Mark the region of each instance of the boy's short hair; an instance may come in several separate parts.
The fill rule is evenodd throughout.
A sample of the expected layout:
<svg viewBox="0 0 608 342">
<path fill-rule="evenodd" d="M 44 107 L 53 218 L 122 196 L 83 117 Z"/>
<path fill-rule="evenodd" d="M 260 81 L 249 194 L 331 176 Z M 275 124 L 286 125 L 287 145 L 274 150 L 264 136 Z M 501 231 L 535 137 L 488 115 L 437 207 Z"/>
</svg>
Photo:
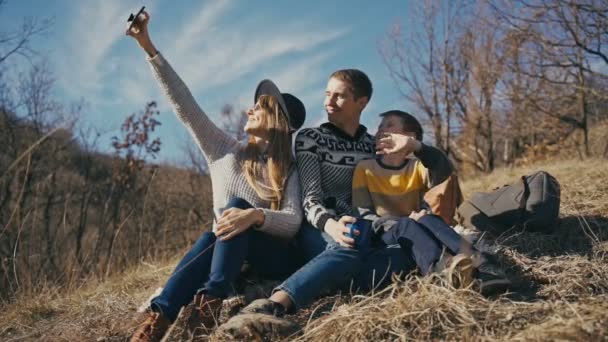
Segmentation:
<svg viewBox="0 0 608 342">
<path fill-rule="evenodd" d="M 355 99 L 359 99 L 360 97 L 365 96 L 370 100 L 372 95 L 373 90 L 371 81 L 365 73 L 360 70 L 356 69 L 343 69 L 335 71 L 331 74 L 330 79 L 333 78 L 349 83 Z"/>
<path fill-rule="evenodd" d="M 415 138 L 420 141 L 422 141 L 423 133 L 423 129 L 421 125 L 417 119 L 411 114 L 403 111 L 397 110 L 390 110 L 380 114 L 380 117 L 385 118 L 383 117 L 390 116 L 396 116 L 400 118 L 402 122 L 402 126 L 404 131 L 413 132 L 415 133 Z"/>
</svg>

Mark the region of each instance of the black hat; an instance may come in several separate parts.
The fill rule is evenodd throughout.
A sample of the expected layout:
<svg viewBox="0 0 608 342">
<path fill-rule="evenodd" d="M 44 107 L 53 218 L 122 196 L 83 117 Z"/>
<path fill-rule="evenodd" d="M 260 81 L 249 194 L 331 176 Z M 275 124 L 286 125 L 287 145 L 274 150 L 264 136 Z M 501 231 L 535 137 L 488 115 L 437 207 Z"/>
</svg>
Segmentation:
<svg viewBox="0 0 608 342">
<path fill-rule="evenodd" d="M 260 82 L 256 88 L 254 102 L 255 103 L 261 95 L 268 95 L 276 98 L 282 110 L 286 115 L 291 132 L 295 131 L 301 127 L 305 121 L 306 111 L 304 104 L 299 99 L 293 95 L 288 93 L 281 93 L 276 85 L 270 79 L 265 79 Z"/>
</svg>

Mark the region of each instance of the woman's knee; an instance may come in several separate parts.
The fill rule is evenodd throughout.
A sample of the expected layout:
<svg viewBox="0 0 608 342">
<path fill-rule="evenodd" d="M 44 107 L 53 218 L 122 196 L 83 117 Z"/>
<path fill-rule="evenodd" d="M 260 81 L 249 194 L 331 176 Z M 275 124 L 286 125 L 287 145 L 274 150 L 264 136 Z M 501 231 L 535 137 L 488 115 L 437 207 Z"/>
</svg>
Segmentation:
<svg viewBox="0 0 608 342">
<path fill-rule="evenodd" d="M 216 242 L 216 237 L 214 233 L 210 231 L 206 232 L 204 232 L 195 243 L 192 248 L 192 250 L 199 250 L 202 248 L 207 248 L 211 245 Z"/>
<path fill-rule="evenodd" d="M 230 200 L 223 209 L 224 210 L 231 208 L 246 209 L 253 208 L 253 206 L 247 201 L 242 198 L 238 197 L 235 197 L 231 199 Z"/>
</svg>

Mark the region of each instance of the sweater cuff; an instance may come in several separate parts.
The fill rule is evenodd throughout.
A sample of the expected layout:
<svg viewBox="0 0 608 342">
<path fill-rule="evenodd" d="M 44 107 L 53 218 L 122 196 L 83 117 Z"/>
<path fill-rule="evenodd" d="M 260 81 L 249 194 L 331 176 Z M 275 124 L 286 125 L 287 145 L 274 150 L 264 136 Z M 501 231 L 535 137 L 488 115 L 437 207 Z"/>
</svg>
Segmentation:
<svg viewBox="0 0 608 342">
<path fill-rule="evenodd" d="M 157 68 L 162 68 L 166 63 L 166 61 L 160 52 L 156 52 L 158 53 L 152 57 L 146 56 L 146 60 L 150 63 Z"/>
<path fill-rule="evenodd" d="M 274 216 L 270 209 L 262 208 L 255 208 L 261 210 L 264 214 L 264 222 L 262 225 L 256 226 L 256 230 L 264 231 L 268 230 L 269 227 L 273 227 L 277 224 L 274 220 Z"/>
<path fill-rule="evenodd" d="M 317 228 L 321 230 L 321 231 L 325 231 L 325 226 L 327 222 L 330 218 L 334 218 L 334 216 L 330 214 L 326 213 L 327 214 L 322 214 L 317 221 Z"/>
</svg>

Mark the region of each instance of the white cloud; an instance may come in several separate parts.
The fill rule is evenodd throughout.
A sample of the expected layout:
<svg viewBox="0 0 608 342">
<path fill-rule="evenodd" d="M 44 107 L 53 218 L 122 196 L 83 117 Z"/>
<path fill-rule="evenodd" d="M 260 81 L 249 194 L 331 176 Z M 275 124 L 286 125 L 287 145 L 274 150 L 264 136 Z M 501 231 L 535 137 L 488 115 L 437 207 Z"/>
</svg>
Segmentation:
<svg viewBox="0 0 608 342">
<path fill-rule="evenodd" d="M 304 53 L 324 43 L 332 41 L 344 35 L 346 30 L 335 30 L 328 31 L 312 30 L 310 24 L 304 21 L 289 25 L 277 21 L 274 25 L 264 17 L 251 15 L 242 20 L 227 20 L 234 2 L 227 0 L 203 4 L 196 14 L 184 20 L 184 24 L 170 36 L 178 37 L 167 45 L 165 54 L 170 56 L 173 64 L 180 71 L 190 87 L 198 91 L 230 83 L 260 67 L 270 67 L 279 58 L 291 53 Z"/>
<path fill-rule="evenodd" d="M 175 56 L 175 65 L 185 72 L 184 77 L 192 87 L 201 90 L 220 85 L 225 85 L 253 71 L 257 68 L 271 66 L 277 59 L 290 53 L 300 53 L 305 52 L 323 43 L 331 41 L 341 36 L 344 32 L 337 32 L 330 35 L 322 35 L 316 32 L 306 32 L 305 28 L 300 28 L 303 32 L 291 32 L 269 38 L 269 34 L 262 32 L 245 34 L 232 28 L 218 32 L 208 39 L 204 47 L 198 47 L 194 43 L 181 50 L 176 46 L 169 52 Z"/>
<path fill-rule="evenodd" d="M 303 96 L 302 93 L 310 89 L 313 84 L 318 83 L 319 79 L 327 79 L 329 75 L 322 75 L 319 67 L 335 53 L 335 51 L 323 51 L 312 56 L 302 59 L 297 63 L 289 63 L 283 68 L 276 73 L 272 74 L 273 79 L 281 88 L 288 92 L 292 92 L 298 96 Z M 323 89 L 315 89 L 315 95 L 318 101 L 320 100 L 323 94 Z M 325 83 L 321 86 L 324 87 Z"/>
<path fill-rule="evenodd" d="M 233 4 L 233 2 L 229 0 L 217 0 L 210 2 L 204 3 L 198 11 L 197 14 L 188 20 L 186 20 L 179 31 L 178 37 L 174 44 L 175 51 L 189 50 L 194 46 L 200 47 L 200 44 L 205 41 L 206 37 L 212 33 L 218 20 L 228 11 Z"/>
<path fill-rule="evenodd" d="M 124 36 L 125 20 L 126 15 L 132 9 L 120 1 L 111 1 L 78 2 L 81 6 L 74 8 L 75 13 L 69 13 L 68 17 L 75 18 L 64 44 L 65 51 L 61 51 L 62 57 L 57 64 L 62 76 L 61 81 L 62 85 L 69 94 L 79 96 L 87 93 L 100 91 L 104 86 L 102 82 L 106 71 L 103 65 L 103 61 L 116 41 Z"/>
<path fill-rule="evenodd" d="M 173 27 L 166 25 L 155 29 L 151 28 L 152 33 L 162 31 L 162 35 L 154 38 L 158 47 L 184 80 L 196 98 L 207 97 L 216 87 L 229 86 L 230 90 L 239 95 L 231 98 L 231 94 L 219 94 L 223 99 L 214 98 L 215 102 L 231 102 L 239 109 L 251 106 L 252 94 L 255 84 L 245 87 L 241 81 L 243 76 L 248 75 L 273 78 L 283 90 L 296 94 L 306 104 L 310 101 L 319 102 L 322 90 L 311 89 L 310 85 L 328 76 L 319 74 L 320 65 L 337 51 L 325 49 L 311 55 L 311 51 L 320 45 L 334 40 L 346 34 L 347 30 L 332 30 L 328 35 L 319 29 L 314 32 L 305 21 L 277 30 L 277 27 L 253 25 L 249 22 L 228 22 L 225 18 L 230 15 L 233 1 L 225 1 L 205 3 L 189 17 L 179 21 L 184 23 Z M 128 74 L 120 76 L 117 90 L 121 96 L 127 96 L 130 102 L 142 103 L 152 98 L 160 99 L 158 90 L 142 57 L 128 61 L 122 65 Z M 163 19 L 152 15 L 154 21 L 150 25 L 161 25 Z M 215 113 L 219 108 L 210 108 L 201 104 L 207 112 Z M 248 17 L 248 21 L 255 22 L 261 18 Z M 166 101 L 160 101 L 161 110 L 165 109 Z M 284 60 L 285 55 L 293 56 L 292 60 Z"/>
<path fill-rule="evenodd" d="M 203 2 L 199 8 L 194 8 L 183 18 L 175 18 L 162 12 L 158 3 L 145 7 L 151 14 L 150 30 L 155 43 L 184 80 L 207 113 L 214 116 L 224 102 L 233 103 L 237 109 L 244 109 L 251 105 L 256 78 L 272 78 L 284 91 L 296 94 L 308 108 L 310 122 L 321 107 L 323 88 L 318 89 L 318 84 L 323 83 L 328 75 L 322 74 L 322 65 L 339 51 L 330 44 L 347 34 L 350 30 L 313 24 L 314 19 L 304 18 L 298 22 L 267 21 L 262 11 L 239 19 L 232 11 L 237 3 L 232 0 Z M 76 18 L 71 31 L 66 34 L 65 49 L 71 53 L 61 53 L 62 60 L 57 62 L 61 76 L 60 83 L 70 97 L 83 97 L 99 112 L 114 112 L 119 115 L 140 109 L 148 100 L 157 99 L 162 112 L 170 111 L 145 61 L 145 55 L 132 39 L 124 36 L 126 15 L 138 7 L 116 0 L 107 0 L 79 5 L 70 16 Z M 221 89 L 230 93 L 215 94 Z"/>
</svg>

